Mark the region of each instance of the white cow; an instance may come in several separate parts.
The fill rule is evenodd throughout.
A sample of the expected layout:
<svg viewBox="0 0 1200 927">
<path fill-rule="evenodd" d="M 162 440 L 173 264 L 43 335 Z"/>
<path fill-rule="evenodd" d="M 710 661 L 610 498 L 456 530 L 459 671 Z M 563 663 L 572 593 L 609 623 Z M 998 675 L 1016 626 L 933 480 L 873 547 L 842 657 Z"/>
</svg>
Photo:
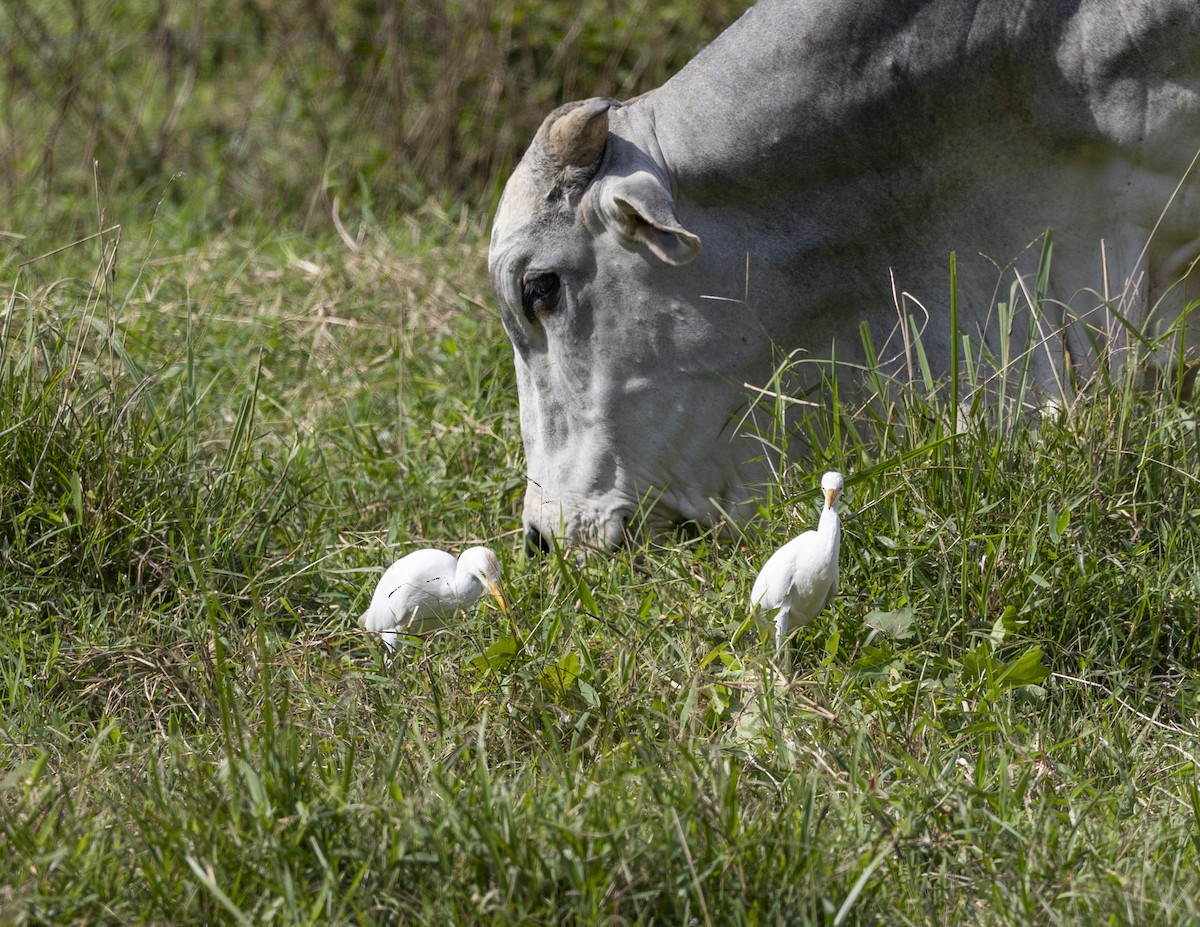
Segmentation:
<svg viewBox="0 0 1200 927">
<path fill-rule="evenodd" d="M 896 292 L 911 293 L 932 313 L 924 344 L 936 371 L 949 370 L 949 252 L 957 252 L 960 317 L 967 331 L 995 339 L 996 288 L 1002 276 L 1031 273 L 1045 230 L 1053 230 L 1052 297 L 1033 356 L 1036 373 L 1048 382 L 1063 359 L 1094 361 L 1095 337 L 1120 327 L 1099 293 L 1125 293 L 1126 312 L 1156 305 L 1166 320 L 1200 294 L 1200 169 L 1200 0 L 762 0 L 666 84 L 626 104 L 599 98 L 560 107 L 548 116 L 505 188 L 493 228 L 489 267 L 515 358 L 528 477 L 524 519 L 529 544 L 544 547 L 550 538 L 615 545 L 640 510 L 654 527 L 682 520 L 750 516 L 774 465 L 743 420 L 750 384 L 766 383 L 781 354 L 801 348 L 816 357 L 852 357 L 864 320 L 880 345 L 897 324 Z"/>
</svg>

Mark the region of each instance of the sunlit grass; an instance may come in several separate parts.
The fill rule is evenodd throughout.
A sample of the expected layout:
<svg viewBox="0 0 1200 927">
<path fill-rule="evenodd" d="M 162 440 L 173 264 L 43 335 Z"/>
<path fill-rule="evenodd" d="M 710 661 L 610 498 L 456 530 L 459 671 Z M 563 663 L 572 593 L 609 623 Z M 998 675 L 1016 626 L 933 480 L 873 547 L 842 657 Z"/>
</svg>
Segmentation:
<svg viewBox="0 0 1200 927">
<path fill-rule="evenodd" d="M 430 207 L 405 227 L 310 241 L 251 226 L 189 241 L 186 225 L 128 228 L 7 271 L 0 352 L 0 572 L 3 800 L 0 804 L 0 921 L 16 923 L 912 923 L 1183 923 L 1198 920 L 1196 704 L 1200 601 L 1198 446 L 1193 406 L 1110 381 L 1051 416 L 1016 414 L 983 398 L 960 416 L 946 386 L 931 379 L 865 406 L 841 388 L 799 423 L 811 457 L 789 468 L 753 539 L 706 532 L 639 542 L 610 556 L 525 558 L 518 529 L 523 470 L 511 360 L 486 284 L 484 218 Z M 475 540 L 493 543 L 506 567 L 509 616 L 483 605 L 451 632 L 405 646 L 393 660 L 353 625 L 382 569 L 406 549 L 433 544 L 457 551 Z M 769 634 L 745 619 L 752 577 L 773 546 L 816 522 L 816 477 L 830 465 L 846 473 L 841 597 L 797 640 L 792 679 L 777 676 Z"/>
</svg>

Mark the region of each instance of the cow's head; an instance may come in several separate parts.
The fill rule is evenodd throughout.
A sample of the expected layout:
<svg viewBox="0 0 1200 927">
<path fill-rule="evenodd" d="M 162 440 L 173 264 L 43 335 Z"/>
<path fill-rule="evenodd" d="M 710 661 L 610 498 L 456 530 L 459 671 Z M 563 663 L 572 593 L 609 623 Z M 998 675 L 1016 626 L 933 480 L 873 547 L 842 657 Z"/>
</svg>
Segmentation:
<svg viewBox="0 0 1200 927">
<path fill-rule="evenodd" d="M 764 479 L 761 448 L 740 438 L 739 412 L 745 401 L 746 359 L 762 357 L 765 334 L 754 331 L 737 304 L 702 297 L 740 286 L 741 280 L 715 279 L 707 242 L 704 260 L 696 260 L 702 240 L 683 224 L 667 171 L 631 139 L 638 134 L 634 110 L 603 98 L 560 107 L 548 116 L 508 182 L 495 219 L 489 261 L 491 276 L 514 352 L 528 477 L 524 514 L 527 543 L 544 549 L 550 538 L 606 546 L 620 544 L 630 523 L 644 518 L 651 530 L 689 519 L 709 524 L 747 504 Z"/>
</svg>

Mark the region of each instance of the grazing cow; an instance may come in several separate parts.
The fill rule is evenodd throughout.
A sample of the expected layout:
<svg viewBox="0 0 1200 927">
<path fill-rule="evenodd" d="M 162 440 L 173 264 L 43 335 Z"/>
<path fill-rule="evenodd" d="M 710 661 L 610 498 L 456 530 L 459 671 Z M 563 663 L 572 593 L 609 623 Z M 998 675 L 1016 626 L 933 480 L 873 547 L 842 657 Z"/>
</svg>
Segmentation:
<svg viewBox="0 0 1200 927">
<path fill-rule="evenodd" d="M 949 253 L 957 254 L 959 320 L 964 331 L 997 345 L 997 291 L 1036 271 L 1041 243 L 1052 229 L 1050 295 L 1028 342 L 1033 375 L 1050 384 L 1066 359 L 1086 366 L 1127 317 L 1146 327 L 1148 306 L 1168 322 L 1200 294 L 1200 168 L 1200 1 L 1181 0 L 762 0 L 663 86 L 627 103 L 597 98 L 560 107 L 547 117 L 506 186 L 493 226 L 489 268 L 515 359 L 528 478 L 524 517 L 527 542 L 544 548 L 549 539 L 616 545 L 639 510 L 651 525 L 750 517 L 775 464 L 745 417 L 751 385 L 767 383 L 781 355 L 800 349 L 813 357 L 862 358 L 860 328 L 865 322 L 879 347 L 917 302 L 929 313 L 923 344 L 935 373 L 950 370 Z"/>
</svg>

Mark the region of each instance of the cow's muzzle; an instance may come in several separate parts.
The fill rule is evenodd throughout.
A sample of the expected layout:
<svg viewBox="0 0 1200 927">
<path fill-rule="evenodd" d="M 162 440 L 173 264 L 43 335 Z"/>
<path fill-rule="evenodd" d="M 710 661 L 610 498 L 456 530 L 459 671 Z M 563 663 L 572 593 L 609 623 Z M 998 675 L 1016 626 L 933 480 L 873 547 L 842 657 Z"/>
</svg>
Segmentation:
<svg viewBox="0 0 1200 927">
<path fill-rule="evenodd" d="M 537 521 L 527 518 L 525 522 L 525 544 L 527 552 L 533 557 L 551 553 L 556 543 L 575 548 L 612 551 L 622 547 L 629 541 L 630 523 L 628 514 L 620 511 L 598 522 L 579 525 L 564 524 L 560 533 L 548 529 Z"/>
</svg>

